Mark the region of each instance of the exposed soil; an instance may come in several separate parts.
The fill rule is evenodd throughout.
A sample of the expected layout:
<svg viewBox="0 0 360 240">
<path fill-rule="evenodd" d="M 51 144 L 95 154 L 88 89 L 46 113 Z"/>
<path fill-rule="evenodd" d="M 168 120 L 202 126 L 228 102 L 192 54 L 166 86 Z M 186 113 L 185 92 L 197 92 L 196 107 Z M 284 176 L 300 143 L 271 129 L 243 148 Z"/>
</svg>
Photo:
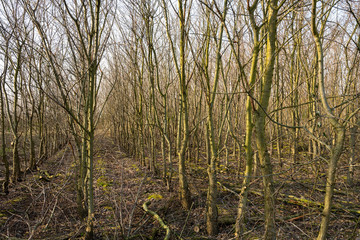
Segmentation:
<svg viewBox="0 0 360 240">
<path fill-rule="evenodd" d="M 207 179 L 205 162 L 196 164 L 192 162 L 188 163 L 189 182 L 193 196 L 193 204 L 190 211 L 183 210 L 177 198 L 177 180 L 176 165 L 174 160 L 174 179 L 172 183 L 172 191 L 168 191 L 162 179 L 140 166 L 137 161 L 127 156 L 106 138 L 99 138 L 96 143 L 95 164 L 95 231 L 97 239 L 164 239 L 165 232 L 156 220 L 142 209 L 142 204 L 146 201 L 151 201 L 149 208 L 159 214 L 171 231 L 171 239 L 213 239 L 207 236 L 205 226 L 205 212 Z M 6 239 L 12 237 L 23 239 L 81 239 L 85 225 L 78 217 L 76 205 L 75 176 L 75 164 L 71 146 L 67 145 L 53 157 L 43 162 L 39 171 L 27 173 L 23 182 L 11 185 L 9 195 L 0 195 L 0 238 Z M 290 166 L 285 165 L 280 169 L 276 169 L 274 177 L 277 191 L 277 219 L 278 239 L 315 239 L 318 231 L 321 215 L 321 207 L 310 204 L 297 202 L 285 197 L 289 195 L 321 203 L 323 203 L 325 178 L 323 175 L 316 176 L 318 163 L 309 163 Z M 345 169 L 340 167 L 338 181 L 334 201 L 341 208 L 333 209 L 329 231 L 329 239 L 355 239 L 359 236 L 360 196 L 359 181 L 349 187 L 341 176 L 346 176 Z M 219 233 L 214 239 L 233 239 L 237 204 L 237 197 L 233 191 L 238 191 L 241 186 L 242 179 L 237 176 L 235 160 L 231 159 L 230 166 L 227 170 L 221 161 L 218 181 L 224 186 L 219 188 Z M 249 210 L 246 223 L 247 231 L 243 239 L 259 239 L 263 232 L 263 197 L 254 192 L 249 195 Z M 251 187 L 261 194 L 261 177 L 253 179 Z M 350 210 L 359 210 L 358 214 Z M 306 160 L 306 154 L 301 157 Z"/>
</svg>

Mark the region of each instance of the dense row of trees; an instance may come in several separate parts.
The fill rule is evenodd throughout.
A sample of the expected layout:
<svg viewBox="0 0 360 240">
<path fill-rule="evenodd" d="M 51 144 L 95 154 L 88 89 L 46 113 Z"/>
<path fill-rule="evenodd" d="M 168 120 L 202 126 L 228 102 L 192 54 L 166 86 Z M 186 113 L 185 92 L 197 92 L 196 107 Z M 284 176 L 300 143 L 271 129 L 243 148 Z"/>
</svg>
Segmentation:
<svg viewBox="0 0 360 240">
<path fill-rule="evenodd" d="M 87 221 L 86 237 L 92 239 L 94 211 L 93 186 L 93 145 L 97 127 L 109 131 L 115 142 L 156 175 L 161 176 L 170 191 L 174 186 L 174 168 L 178 169 L 178 192 L 182 207 L 191 209 L 191 196 L 186 171 L 188 163 L 207 162 L 208 184 L 206 207 L 208 235 L 216 235 L 218 230 L 217 191 L 217 175 L 220 164 L 229 167 L 235 165 L 242 184 L 235 227 L 235 237 L 240 240 L 244 232 L 248 198 L 253 178 L 262 178 L 265 208 L 265 239 L 276 239 L 276 214 L 274 174 L 286 169 L 295 169 L 301 164 L 312 164 L 326 168 L 326 193 L 318 239 L 325 239 L 328 227 L 337 167 L 340 159 L 347 161 L 347 181 L 352 185 L 357 149 L 357 129 L 359 125 L 359 86 L 358 82 L 360 45 L 360 5 L 357 1 L 321 0 L 304 1 L 292 0 L 249 0 L 245 1 L 189 0 L 168 1 L 162 0 L 94 0 L 82 1 L 53 0 L 49 1 L 3 0 L 1 4 L 1 103 L 2 156 L 5 171 L 4 192 L 8 192 L 9 182 L 21 181 L 21 170 L 36 170 L 36 165 L 66 143 L 73 144 L 77 151 L 77 184 L 79 215 Z M 307 161 L 299 157 L 299 151 L 306 152 Z M 8 158 L 6 153 L 10 147 L 11 136 L 12 158 Z M 23 153 L 19 155 L 21 140 Z M 349 150 L 344 156 L 344 147 Z"/>
<path fill-rule="evenodd" d="M 36 165 L 33 135 L 33 126 L 38 126 L 39 142 L 39 156 L 48 156 L 42 145 L 49 144 L 53 146 L 52 153 L 68 141 L 70 134 L 78 152 L 78 181 L 77 185 L 79 213 L 81 217 L 87 220 L 86 238 L 92 239 L 93 229 L 94 208 L 93 191 L 93 148 L 95 127 L 98 121 L 99 115 L 95 113 L 97 108 L 102 108 L 98 102 L 100 85 L 103 76 L 98 73 L 99 64 L 104 51 L 110 33 L 108 15 L 112 6 L 108 3 L 102 1 L 74 2 L 70 3 L 66 1 L 2 1 L 2 21 L 1 32 L 4 45 L 2 46 L 4 63 L 2 85 L 2 92 L 5 102 L 2 106 L 2 113 L 7 112 L 7 118 L 13 137 L 13 167 L 12 182 L 20 181 L 20 161 L 18 151 L 19 138 L 22 133 L 31 135 L 24 140 L 30 142 L 30 162 L 24 166 L 30 170 L 35 170 Z M 3 122 L 2 135 L 6 134 L 4 113 L 2 117 Z M 4 185 L 4 191 L 7 191 L 9 179 L 7 174 Z M 9 172 L 6 156 L 3 156 L 7 173 Z M 53 128 L 50 133 L 45 132 L 44 128 Z M 3 136 L 3 154 L 5 154 L 5 143 Z M 38 125 L 33 121 L 35 114 L 38 121 Z M 20 130 L 20 121 L 25 121 L 22 125 Z"/>
</svg>

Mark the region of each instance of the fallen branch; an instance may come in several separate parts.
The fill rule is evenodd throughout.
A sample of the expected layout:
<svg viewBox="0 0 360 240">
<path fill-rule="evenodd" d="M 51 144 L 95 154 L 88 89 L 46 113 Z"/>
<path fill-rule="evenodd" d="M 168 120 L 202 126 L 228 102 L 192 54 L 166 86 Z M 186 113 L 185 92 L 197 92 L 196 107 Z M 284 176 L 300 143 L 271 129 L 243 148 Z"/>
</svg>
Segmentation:
<svg viewBox="0 0 360 240">
<path fill-rule="evenodd" d="M 303 198 L 296 197 L 296 196 L 279 193 L 277 199 L 288 203 L 307 207 L 311 206 L 312 207 L 321 208 L 321 210 L 324 206 L 323 203 L 322 203 L 315 201 L 310 200 Z M 360 215 L 360 210 L 347 208 L 344 206 L 339 204 L 333 203 L 332 206 L 333 209 L 341 211 L 348 212 L 358 215 Z M 254 194 L 259 196 L 263 196 L 264 195 L 260 192 L 254 190 L 250 190 L 250 192 Z"/>
<path fill-rule="evenodd" d="M 315 207 L 321 209 L 323 208 L 323 203 L 306 199 L 305 198 L 297 197 L 293 195 L 278 193 L 277 196 L 277 200 L 278 200 L 292 204 L 298 205 L 306 207 Z M 333 203 L 332 206 L 333 209 L 354 214 L 358 216 L 360 215 L 360 210 L 354 208 L 356 206 L 352 206 L 353 208 L 349 208 L 345 206 L 339 204 Z M 225 190 L 230 192 L 239 197 L 239 189 L 231 189 L 222 184 L 223 183 L 218 182 L 219 185 L 225 189 Z M 252 189 L 250 189 L 250 193 L 263 197 L 263 193 Z M 341 201 L 343 203 L 347 204 L 351 204 L 351 202 L 347 202 Z"/>
<path fill-rule="evenodd" d="M 227 187 L 220 182 L 216 182 L 227 191 L 237 196 L 238 197 L 240 197 L 240 194 L 233 190 Z"/>
<path fill-rule="evenodd" d="M 165 229 L 166 230 L 166 234 L 164 240 L 169 240 L 170 238 L 170 228 L 165 224 L 161 218 L 156 212 L 149 210 L 147 204 L 151 202 L 150 201 L 146 201 L 142 206 L 145 211 L 150 214 L 160 223 L 161 227 Z"/>
<path fill-rule="evenodd" d="M 323 188 L 321 188 L 309 186 L 294 179 L 291 180 L 293 181 L 285 181 L 288 182 L 295 182 L 303 187 L 308 189 L 313 190 L 324 193 L 327 191 L 324 189 L 325 187 L 324 185 Z M 348 192 L 342 191 L 338 189 L 333 188 L 335 189 L 333 190 L 334 194 L 345 195 L 345 196 L 348 195 Z M 326 174 L 321 175 L 324 177 L 326 177 Z"/>
</svg>

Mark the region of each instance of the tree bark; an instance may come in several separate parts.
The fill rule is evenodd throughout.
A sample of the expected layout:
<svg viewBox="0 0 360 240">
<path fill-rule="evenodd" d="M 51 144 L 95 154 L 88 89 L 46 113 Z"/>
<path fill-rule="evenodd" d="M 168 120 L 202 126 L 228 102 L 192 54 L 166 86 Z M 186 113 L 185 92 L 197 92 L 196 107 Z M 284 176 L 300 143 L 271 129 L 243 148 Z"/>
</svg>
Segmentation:
<svg viewBox="0 0 360 240">
<path fill-rule="evenodd" d="M 235 225 L 235 238 L 239 240 L 242 238 L 243 233 L 245 229 L 245 213 L 247 209 L 248 193 L 249 193 L 251 177 L 253 173 L 253 160 L 252 137 L 253 129 L 254 125 L 252 115 L 253 117 L 253 103 L 252 96 L 254 92 L 253 90 L 256 79 L 257 71 L 257 67 L 259 51 L 259 28 L 256 24 L 254 15 L 258 2 L 259 1 L 255 1 L 252 6 L 248 6 L 248 8 L 253 34 L 254 39 L 253 45 L 254 43 L 252 58 L 251 70 L 250 70 L 248 95 L 246 101 L 246 128 L 245 143 L 246 165 L 244 176 L 243 184 L 238 205 L 236 222 Z"/>
<path fill-rule="evenodd" d="M 342 154 L 345 136 L 345 128 L 334 115 L 333 111 L 330 107 L 328 103 L 325 91 L 324 80 L 324 65 L 322 44 L 321 39 L 322 33 L 318 32 L 316 24 L 316 6 L 317 0 L 312 0 L 312 7 L 311 24 L 312 32 L 316 46 L 317 58 L 317 65 L 319 85 L 320 98 L 324 111 L 330 122 L 335 132 L 335 144 L 331 148 L 329 163 L 327 171 L 326 184 L 326 190 L 320 228 L 318 235 L 317 240 L 325 240 L 329 224 L 332 201 L 335 182 L 337 163 L 341 155 Z M 322 30 L 326 21 L 326 20 L 322 22 Z"/>
<path fill-rule="evenodd" d="M 188 143 L 189 134 L 188 117 L 188 102 L 186 78 L 185 69 L 185 43 L 186 39 L 185 34 L 185 15 L 184 4 L 182 0 L 178 0 L 179 13 L 180 35 L 180 74 L 179 78 L 180 94 L 180 100 L 181 104 L 180 115 L 181 122 L 178 123 L 182 125 L 182 138 L 181 143 L 178 150 L 179 168 L 179 195 L 181 202 L 182 206 L 186 209 L 190 209 L 191 205 L 191 196 L 186 175 L 185 160 L 185 155 Z"/>
<path fill-rule="evenodd" d="M 271 90 L 275 60 L 277 27 L 278 1 L 276 0 L 270 0 L 269 3 L 267 25 L 267 39 L 264 75 L 260 89 L 261 91 L 259 105 L 255 119 L 256 142 L 261 166 L 261 172 L 263 176 L 265 207 L 265 228 L 264 239 L 269 240 L 276 239 L 275 212 L 275 206 L 272 165 L 269 153 L 268 152 L 267 140 L 265 128 L 266 112 L 268 108 Z"/>
</svg>

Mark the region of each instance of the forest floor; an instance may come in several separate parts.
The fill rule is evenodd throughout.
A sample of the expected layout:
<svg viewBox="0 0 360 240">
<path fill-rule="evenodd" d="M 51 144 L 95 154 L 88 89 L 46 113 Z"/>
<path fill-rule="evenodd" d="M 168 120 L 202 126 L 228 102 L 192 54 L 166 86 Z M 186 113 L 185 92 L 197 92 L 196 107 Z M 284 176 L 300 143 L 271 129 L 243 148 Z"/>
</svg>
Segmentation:
<svg viewBox="0 0 360 240">
<path fill-rule="evenodd" d="M 238 200 L 237 193 L 241 186 L 242 179 L 238 176 L 236 162 L 232 160 L 228 169 L 220 163 L 218 176 L 219 186 L 219 234 L 213 238 L 207 237 L 205 225 L 205 211 L 207 180 L 206 165 L 204 160 L 196 164 L 192 162 L 188 163 L 188 174 L 193 203 L 189 211 L 183 210 L 177 197 L 177 181 L 176 164 L 174 164 L 174 178 L 172 184 L 173 191 L 168 191 L 162 179 L 155 175 L 122 152 L 105 137 L 97 139 L 95 155 L 95 233 L 97 239 L 164 239 L 165 232 L 154 218 L 142 209 L 143 202 L 150 201 L 149 209 L 158 213 L 171 230 L 171 239 L 218 239 L 229 240 L 234 237 L 234 225 Z M 0 195 L 0 239 L 81 239 L 85 226 L 77 216 L 75 181 L 75 167 L 72 149 L 68 144 L 54 156 L 40 165 L 38 171 L 27 173 L 24 181 L 11 185 L 9 195 Z M 278 239 L 315 239 L 319 228 L 324 191 L 325 178 L 323 174 L 317 174 L 325 171 L 312 163 L 292 166 L 285 165 L 274 175 L 277 203 L 276 215 Z M 345 183 L 343 168 L 339 168 L 339 175 L 334 198 L 335 207 L 332 212 L 328 239 L 357 239 L 360 235 L 359 229 L 360 203 L 360 186 L 359 181 L 350 186 Z M 247 214 L 246 232 L 243 239 L 260 239 L 264 230 L 264 213 L 261 180 L 260 176 L 251 181 L 253 190 L 249 196 L 249 210 Z"/>
</svg>

